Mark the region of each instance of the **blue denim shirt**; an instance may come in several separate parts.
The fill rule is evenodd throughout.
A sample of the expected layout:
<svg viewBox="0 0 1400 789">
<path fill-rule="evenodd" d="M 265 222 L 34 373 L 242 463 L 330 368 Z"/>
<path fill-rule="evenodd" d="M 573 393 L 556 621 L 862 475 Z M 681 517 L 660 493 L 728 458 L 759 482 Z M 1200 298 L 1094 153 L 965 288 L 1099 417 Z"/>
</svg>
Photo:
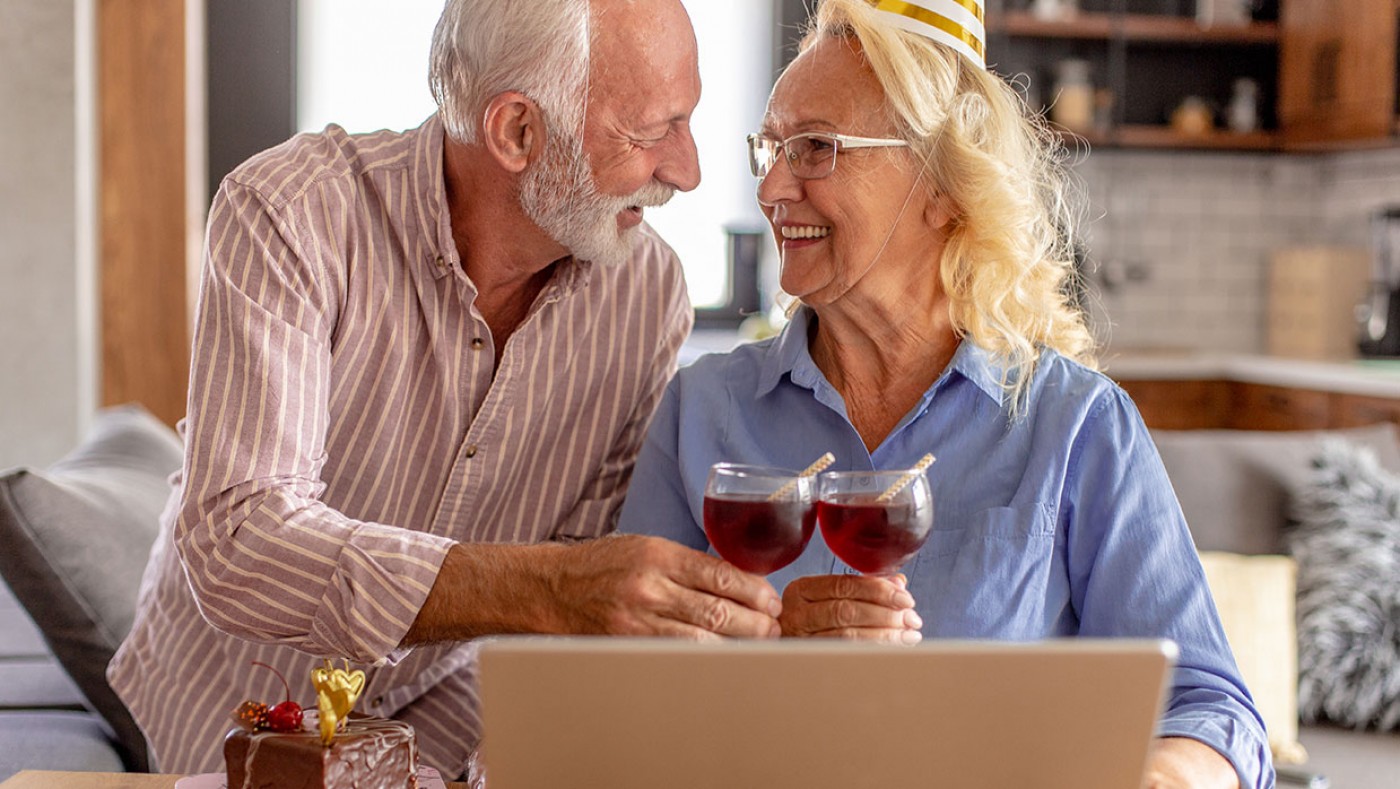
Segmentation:
<svg viewBox="0 0 1400 789">
<path fill-rule="evenodd" d="M 906 469 L 930 451 L 938 458 L 928 473 L 934 497 L 935 522 L 927 544 L 903 566 L 927 638 L 1030 640 L 1070 636 L 1170 638 L 1180 653 L 1158 735 L 1194 737 L 1230 758 L 1246 787 L 1273 786 L 1273 771 L 1263 724 L 1235 665 L 1183 515 L 1149 433 L 1128 396 L 1108 378 L 1047 350 L 1037 364 L 1023 413 L 1012 419 L 1000 381 L 1004 371 L 977 345 L 965 340 L 942 375 L 872 454 L 846 416 L 844 401 L 813 362 L 806 343 L 810 313 L 803 309 L 777 338 L 697 360 L 671 381 L 638 459 L 618 528 L 624 532 L 657 535 L 703 550 L 710 548 L 701 525 L 704 487 L 710 464 L 727 461 L 801 469 L 829 450 L 837 457 L 832 470 Z M 818 531 L 800 558 L 768 578 L 779 591 L 794 577 L 855 572 L 831 554 Z"/>
</svg>

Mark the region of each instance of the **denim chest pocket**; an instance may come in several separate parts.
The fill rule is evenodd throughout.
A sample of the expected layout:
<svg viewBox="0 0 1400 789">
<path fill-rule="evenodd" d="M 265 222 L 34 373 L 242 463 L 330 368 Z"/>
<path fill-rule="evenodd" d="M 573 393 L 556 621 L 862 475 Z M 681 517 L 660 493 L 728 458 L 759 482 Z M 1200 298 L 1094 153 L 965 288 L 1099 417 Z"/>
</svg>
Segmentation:
<svg viewBox="0 0 1400 789">
<path fill-rule="evenodd" d="M 1051 538 L 1054 533 L 1054 521 L 1053 508 L 1047 504 L 1035 504 L 1030 506 L 990 508 L 961 519 L 961 524 L 948 524 L 944 529 L 937 524 L 914 561 L 915 567 L 923 557 L 941 557 L 959 554 L 968 548 L 987 541 L 1024 544 L 1036 538 Z"/>
<path fill-rule="evenodd" d="M 1051 506 L 1039 505 L 992 508 L 975 513 L 958 527 L 934 530 L 924 548 L 903 568 L 924 624 L 924 636 L 1021 640 L 1043 637 L 1058 615 L 1060 591 L 1058 581 L 1054 514 Z"/>
</svg>

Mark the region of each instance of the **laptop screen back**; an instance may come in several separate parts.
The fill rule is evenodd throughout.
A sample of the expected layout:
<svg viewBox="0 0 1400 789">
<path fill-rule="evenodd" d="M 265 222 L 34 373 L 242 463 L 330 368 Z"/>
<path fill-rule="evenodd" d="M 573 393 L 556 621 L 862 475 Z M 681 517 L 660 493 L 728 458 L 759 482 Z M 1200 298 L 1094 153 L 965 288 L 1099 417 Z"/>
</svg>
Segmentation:
<svg viewBox="0 0 1400 789">
<path fill-rule="evenodd" d="M 933 786 L 1116 789 L 1139 786 L 1175 649 L 1171 642 L 1079 639 L 1039 643 L 931 642 L 912 648 L 829 641 L 732 642 L 701 644 L 671 640 L 597 639 L 501 639 L 484 644 L 481 655 L 483 760 L 490 789 L 580 786 L 619 789 L 750 787 L 770 789 Z"/>
</svg>

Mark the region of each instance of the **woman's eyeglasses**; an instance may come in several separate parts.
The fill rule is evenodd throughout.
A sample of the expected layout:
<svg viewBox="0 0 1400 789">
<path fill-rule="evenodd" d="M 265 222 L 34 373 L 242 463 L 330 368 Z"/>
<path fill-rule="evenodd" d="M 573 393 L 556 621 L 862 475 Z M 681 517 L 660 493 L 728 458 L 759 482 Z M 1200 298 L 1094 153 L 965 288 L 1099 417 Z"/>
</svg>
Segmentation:
<svg viewBox="0 0 1400 789">
<path fill-rule="evenodd" d="M 803 181 L 826 178 L 834 172 L 838 152 L 849 149 L 907 147 L 909 142 L 900 139 L 859 137 L 827 132 L 806 132 L 781 140 L 775 140 L 760 134 L 750 134 L 747 138 L 751 171 L 756 178 L 762 179 L 769 173 L 780 155 L 785 159 L 792 174 Z"/>
</svg>

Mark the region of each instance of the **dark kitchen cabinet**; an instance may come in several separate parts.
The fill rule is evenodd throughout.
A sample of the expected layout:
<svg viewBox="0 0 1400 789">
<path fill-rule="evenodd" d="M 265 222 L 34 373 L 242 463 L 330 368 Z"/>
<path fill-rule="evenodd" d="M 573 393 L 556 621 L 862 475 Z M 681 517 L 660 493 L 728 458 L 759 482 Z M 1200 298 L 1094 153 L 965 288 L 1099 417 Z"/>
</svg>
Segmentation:
<svg viewBox="0 0 1400 789">
<path fill-rule="evenodd" d="M 1118 383 L 1132 398 L 1149 428 L 1175 430 L 1208 429 L 1265 430 L 1310 430 L 1354 427 L 1387 422 L 1400 424 L 1400 399 L 1214 379 L 1206 380 L 1124 379 Z"/>
<path fill-rule="evenodd" d="M 1390 144 L 1395 140 L 1397 112 L 1397 20 L 1400 16 L 1400 3 L 1395 0 L 1284 0 L 1280 17 L 1281 52 L 1279 114 L 1287 147 L 1300 150 Z"/>
</svg>

